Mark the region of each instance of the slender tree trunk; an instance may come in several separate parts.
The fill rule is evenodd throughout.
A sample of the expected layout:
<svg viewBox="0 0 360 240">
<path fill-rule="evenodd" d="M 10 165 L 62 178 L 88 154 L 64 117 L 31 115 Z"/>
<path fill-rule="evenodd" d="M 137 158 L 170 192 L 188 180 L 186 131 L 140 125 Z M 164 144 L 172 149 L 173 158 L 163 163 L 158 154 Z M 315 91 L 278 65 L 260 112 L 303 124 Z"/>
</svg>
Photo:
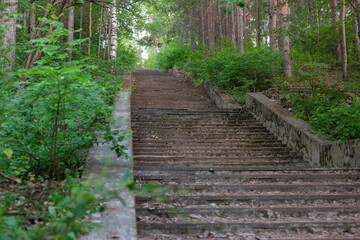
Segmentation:
<svg viewBox="0 0 360 240">
<path fill-rule="evenodd" d="M 89 33 L 88 48 L 88 53 L 90 56 L 91 52 L 91 46 L 92 30 L 92 2 L 90 2 L 89 17 Z"/>
<path fill-rule="evenodd" d="M 347 72 L 348 65 L 347 61 L 348 61 L 347 57 L 347 53 L 346 36 L 345 20 L 346 18 L 346 0 L 342 0 L 341 13 L 341 26 L 342 44 L 342 54 L 343 60 L 342 58 L 343 74 L 343 78 L 346 80 L 348 77 L 348 70 Z"/>
<path fill-rule="evenodd" d="M 69 33 L 67 37 L 67 39 L 68 43 L 73 41 L 74 39 L 74 6 L 72 6 L 69 8 L 68 15 L 68 27 Z M 72 56 L 73 52 L 72 47 L 73 49 L 73 45 L 69 44 L 68 57 L 68 61 L 72 61 Z M 71 1 L 70 3 L 72 3 Z"/>
<path fill-rule="evenodd" d="M 209 46 L 210 54 L 212 54 L 215 50 L 215 31 L 214 27 L 215 27 L 213 19 L 213 7 L 212 0 L 208 0 L 207 2 L 208 16 L 208 28 Z"/>
<path fill-rule="evenodd" d="M 269 25 L 270 43 L 270 47 L 271 45 L 274 49 L 278 49 L 277 28 L 277 12 L 278 14 L 277 7 L 277 0 L 270 0 L 270 8 L 269 21 Z"/>
<path fill-rule="evenodd" d="M 222 49 L 223 33 L 223 26 L 222 21 L 223 17 L 222 10 L 220 6 L 220 1 L 218 0 L 218 20 L 219 32 L 220 46 Z"/>
<path fill-rule="evenodd" d="M 201 0 L 201 27 L 202 39 L 203 47 L 205 47 L 206 38 L 205 27 L 205 16 L 206 10 L 204 4 L 204 0 Z"/>
<path fill-rule="evenodd" d="M 231 14 L 231 25 L 232 29 L 231 33 L 231 37 L 233 44 L 234 47 L 236 47 L 236 25 L 235 14 L 235 10 L 233 10 Z"/>
<path fill-rule="evenodd" d="M 102 33 L 103 17 L 103 6 L 101 6 L 100 21 L 100 28 L 99 33 L 98 48 L 98 58 L 100 58 L 101 46 L 101 37 Z"/>
<path fill-rule="evenodd" d="M 245 32 L 245 39 L 248 40 L 248 35 L 249 37 L 252 27 L 252 11 L 251 13 L 253 6 L 253 2 L 251 1 L 248 2 L 249 8 L 247 18 L 247 24 L 246 22 L 247 28 Z"/>
<path fill-rule="evenodd" d="M 237 7 L 238 23 L 238 45 L 240 54 L 243 53 L 244 53 L 244 30 L 243 13 L 243 9 L 239 7 Z"/>
<path fill-rule="evenodd" d="M 337 4 L 337 0 L 331 0 L 332 15 L 332 19 L 334 28 L 335 44 L 334 50 L 335 54 L 335 57 L 338 63 L 339 62 L 341 61 L 341 49 L 339 37 L 338 21 L 339 21 L 338 15 Z"/>
<path fill-rule="evenodd" d="M 31 34 L 34 30 L 36 26 L 36 1 L 34 1 L 31 6 L 30 22 L 30 32 Z"/>
<path fill-rule="evenodd" d="M 29 31 L 29 9 L 24 9 L 23 18 L 23 26 L 24 32 L 26 35 Z"/>
<path fill-rule="evenodd" d="M 109 15 L 105 14 L 105 36 L 104 40 L 107 41 L 105 40 L 109 38 L 108 27 L 108 18 L 107 16 Z M 103 60 L 105 60 L 106 56 L 106 50 L 107 48 L 106 43 L 103 50 Z"/>
<path fill-rule="evenodd" d="M 360 0 L 355 0 L 354 3 L 355 7 L 356 6 L 354 18 L 354 22 L 355 40 L 355 44 L 357 59 L 357 60 L 360 64 Z"/>
<path fill-rule="evenodd" d="M 256 16 L 256 34 L 257 32 L 256 39 L 256 45 L 259 46 L 262 42 L 261 24 L 261 17 L 260 10 L 260 6 L 259 1 L 261 0 L 255 0 Z"/>
<path fill-rule="evenodd" d="M 359 32 L 358 36 L 360 37 L 360 0 L 356 0 L 356 15 L 358 26 L 358 34 Z"/>
<path fill-rule="evenodd" d="M 86 7 L 84 3 L 81 4 L 80 15 L 80 26 L 79 39 L 82 39 L 83 23 L 83 20 L 84 14 L 86 10 Z M 82 45 L 80 42 L 79 46 L 79 50 L 81 50 L 81 45 Z"/>
<path fill-rule="evenodd" d="M 228 7 L 226 8 L 225 21 L 225 34 L 228 38 L 231 34 L 230 31 L 230 19 L 229 19 L 230 17 L 228 11 Z"/>
<path fill-rule="evenodd" d="M 117 44 L 118 46 L 117 37 L 117 32 L 118 28 L 117 19 L 117 11 L 115 6 L 113 6 L 110 8 L 111 14 L 111 45 L 110 56 L 110 60 L 115 60 L 117 57 Z M 112 4 L 116 5 L 116 0 L 114 0 Z"/>
<path fill-rule="evenodd" d="M 111 10 L 110 8 L 109 17 L 109 25 L 108 32 L 109 30 L 108 37 L 108 49 L 107 53 L 108 55 L 107 59 L 110 60 L 111 43 L 112 25 L 112 17 Z"/>
<path fill-rule="evenodd" d="M 195 50 L 194 44 L 195 46 L 195 42 L 193 30 L 193 22 L 192 18 L 193 12 L 193 6 L 190 6 L 189 15 L 189 22 L 190 32 L 191 46 L 191 50 L 193 54 Z M 192 5 L 192 1 L 190 0 L 189 0 L 189 4 Z"/>
<path fill-rule="evenodd" d="M 16 58 L 16 51 L 15 47 L 16 41 L 16 18 L 12 17 L 7 16 L 9 15 L 5 15 L 2 17 L 2 21 L 5 25 L 7 29 L 7 30 L 4 35 L 3 40 L 3 45 L 11 50 L 7 53 L 7 58 L 8 58 L 10 62 L 7 67 L 9 71 L 13 71 L 13 66 L 15 62 Z M 19 0 L 3 0 L 3 4 L 6 5 L 4 12 L 7 14 L 13 14 L 17 13 L 18 1 Z"/>
<path fill-rule="evenodd" d="M 316 12 L 317 26 L 317 40 L 319 44 L 320 42 L 320 25 L 319 12 L 317 6 L 316 8 Z"/>
<path fill-rule="evenodd" d="M 280 0 L 282 6 L 281 7 L 281 19 L 283 35 L 282 48 L 283 57 L 284 61 L 284 69 L 285 77 L 288 78 L 293 76 L 293 63 L 291 55 L 290 42 L 290 38 L 288 34 L 288 29 L 289 25 L 288 18 L 287 19 L 289 12 L 288 1 L 286 0 Z"/>
</svg>

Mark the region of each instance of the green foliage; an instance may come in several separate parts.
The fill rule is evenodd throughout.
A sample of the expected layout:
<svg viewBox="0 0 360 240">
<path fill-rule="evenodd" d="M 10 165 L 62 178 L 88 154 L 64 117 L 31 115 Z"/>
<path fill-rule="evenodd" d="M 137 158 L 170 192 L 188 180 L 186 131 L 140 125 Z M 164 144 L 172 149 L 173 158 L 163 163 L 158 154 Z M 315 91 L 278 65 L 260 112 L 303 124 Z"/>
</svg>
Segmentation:
<svg viewBox="0 0 360 240">
<path fill-rule="evenodd" d="M 183 67 L 190 53 L 191 52 L 189 47 L 182 44 L 176 39 L 172 41 L 159 51 L 156 63 L 157 68 L 163 70 L 161 71 L 166 71 L 175 67 Z"/>
<path fill-rule="evenodd" d="M 95 71 L 98 67 L 86 64 L 84 59 L 80 61 L 64 62 L 67 58 L 67 47 L 62 44 L 61 39 L 69 33 L 60 22 L 42 19 L 55 27 L 51 37 L 32 40 L 31 44 L 42 50 L 43 56 L 31 70 L 22 69 L 17 72 L 17 76 L 1 85 L 0 147 L 1 155 L 1 170 L 13 175 L 33 179 L 35 175 L 47 178 L 62 178 L 67 174 L 75 175 L 82 167 L 87 148 L 91 146 L 96 139 L 96 133 L 108 132 L 108 125 L 103 123 L 110 120 L 111 108 L 105 104 L 114 93 L 104 79 L 94 81 L 90 72 Z M 111 83 L 116 92 L 121 84 L 118 79 L 112 78 Z M 10 159 L 3 153 L 5 149 L 11 149 L 14 153 Z M 114 69 L 119 66 L 122 59 L 114 63 Z M 75 46 L 83 40 L 78 40 L 71 43 Z"/>
<path fill-rule="evenodd" d="M 273 78 L 281 73 L 282 69 L 282 59 L 280 53 L 272 50 L 271 48 L 264 46 L 258 47 L 249 47 L 244 54 L 239 54 L 236 49 L 229 47 L 217 52 L 212 57 L 204 57 L 198 52 L 190 56 L 188 59 L 185 70 L 197 79 L 205 79 L 212 82 L 218 87 L 224 89 L 237 97 L 239 101 L 243 101 L 245 92 L 254 91 L 260 91 L 267 88 L 272 81 Z"/>
<path fill-rule="evenodd" d="M 324 134 L 332 139 L 338 139 L 344 141 L 352 139 L 360 138 L 360 121 L 357 120 L 360 119 L 360 102 L 359 100 L 353 104 L 349 106 L 340 106 L 334 107 L 325 112 L 321 106 L 317 107 L 315 114 L 311 117 L 310 123 L 314 128 L 315 132 L 320 135 Z"/>
<path fill-rule="evenodd" d="M 52 194 L 37 206 L 36 221 L 41 221 L 45 223 L 44 227 L 40 225 L 35 225 L 25 228 L 24 224 L 26 212 L 18 215 L 10 215 L 6 212 L 10 207 L 15 208 L 17 203 L 12 194 L 8 193 L 0 203 L 0 240 L 16 239 L 20 240 L 33 239 L 77 239 L 81 233 L 84 233 L 95 226 L 87 221 L 83 220 L 85 216 L 89 217 L 94 212 L 101 212 L 105 209 L 98 205 L 99 200 L 94 196 L 98 193 L 102 192 L 102 187 L 100 182 L 96 184 L 89 182 L 85 182 L 81 183 L 74 179 L 69 178 L 66 185 L 60 185 L 57 191 Z"/>
</svg>

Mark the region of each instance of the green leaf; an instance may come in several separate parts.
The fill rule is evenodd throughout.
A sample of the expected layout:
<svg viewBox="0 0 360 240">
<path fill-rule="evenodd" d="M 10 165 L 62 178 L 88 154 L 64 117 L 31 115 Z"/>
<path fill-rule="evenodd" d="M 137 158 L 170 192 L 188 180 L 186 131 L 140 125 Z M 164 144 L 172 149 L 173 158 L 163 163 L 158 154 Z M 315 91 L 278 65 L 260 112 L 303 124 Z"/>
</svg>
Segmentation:
<svg viewBox="0 0 360 240">
<path fill-rule="evenodd" d="M 4 151 L 4 153 L 10 160 L 13 154 L 13 150 L 9 148 L 6 148 Z"/>
<path fill-rule="evenodd" d="M 50 215 L 55 218 L 57 217 L 55 208 L 53 206 L 49 206 L 48 209 Z"/>
</svg>

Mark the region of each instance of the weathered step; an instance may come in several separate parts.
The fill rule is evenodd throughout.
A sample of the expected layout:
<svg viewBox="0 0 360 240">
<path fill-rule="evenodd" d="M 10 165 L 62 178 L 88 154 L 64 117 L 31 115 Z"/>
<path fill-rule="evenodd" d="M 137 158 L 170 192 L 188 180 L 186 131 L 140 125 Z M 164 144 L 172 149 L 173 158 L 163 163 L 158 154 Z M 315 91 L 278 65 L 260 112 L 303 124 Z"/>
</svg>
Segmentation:
<svg viewBox="0 0 360 240">
<path fill-rule="evenodd" d="M 159 218 L 164 218 L 193 219 L 201 220 L 213 218 L 214 217 L 240 219 L 265 219 L 288 218 L 308 218 L 341 217 L 347 216 L 354 217 L 359 217 L 360 213 L 359 205 L 357 206 L 308 206 L 276 207 L 272 206 L 264 207 L 240 207 L 204 208 L 199 207 L 195 208 L 179 208 L 175 209 L 171 208 L 158 208 L 156 207 L 136 208 L 136 213 L 138 217 L 144 215 L 154 219 Z"/>
<path fill-rule="evenodd" d="M 252 194 L 240 193 L 236 195 L 228 195 L 215 193 L 218 195 L 205 195 L 183 196 L 169 196 L 163 201 L 167 204 L 182 206 L 190 205 L 211 204 L 215 204 L 224 206 L 230 204 L 238 204 L 244 206 L 257 206 L 275 204 L 275 205 L 282 204 L 294 204 L 298 205 L 305 204 L 312 204 L 319 203 L 317 204 L 334 203 L 344 204 L 357 203 L 360 201 L 360 194 L 323 194 L 322 192 L 312 194 L 308 193 L 298 194 Z M 137 197 L 136 200 L 137 203 L 148 202 L 152 202 L 152 199 L 145 197 Z"/>
<path fill-rule="evenodd" d="M 172 184 L 170 185 L 173 190 L 173 195 L 177 195 L 177 191 L 181 189 L 186 189 L 191 193 L 195 192 L 198 194 L 203 193 L 207 194 L 213 192 L 229 194 L 230 193 L 241 192 L 243 193 L 252 191 L 257 192 L 261 191 L 266 193 L 277 192 L 281 195 L 283 192 L 292 193 L 318 192 L 339 193 L 360 193 L 360 183 L 343 183 L 339 184 L 333 183 L 294 183 L 290 184 L 286 182 L 280 182 L 282 183 L 260 184 L 262 183 L 252 184 L 217 184 L 213 183 L 205 184 Z M 165 185 L 159 185 L 162 186 L 167 186 Z"/>
<path fill-rule="evenodd" d="M 360 222 L 356 219 L 345 221 L 341 219 L 336 219 L 328 221 L 324 220 L 316 221 L 302 221 L 298 219 L 296 222 L 290 222 L 287 218 L 283 221 L 265 222 L 258 221 L 254 222 L 232 222 L 202 223 L 167 223 L 163 224 L 159 223 L 138 223 L 139 234 L 153 233 L 170 234 L 182 235 L 183 234 L 196 234 L 201 235 L 207 232 L 213 232 L 216 234 L 226 233 L 231 232 L 231 233 L 252 232 L 256 231 L 257 233 L 262 232 L 271 232 L 275 233 L 284 232 L 291 234 L 292 233 L 310 233 L 314 234 L 321 233 L 324 231 L 335 233 L 346 231 L 352 233 L 358 233 L 360 230 Z"/>
</svg>

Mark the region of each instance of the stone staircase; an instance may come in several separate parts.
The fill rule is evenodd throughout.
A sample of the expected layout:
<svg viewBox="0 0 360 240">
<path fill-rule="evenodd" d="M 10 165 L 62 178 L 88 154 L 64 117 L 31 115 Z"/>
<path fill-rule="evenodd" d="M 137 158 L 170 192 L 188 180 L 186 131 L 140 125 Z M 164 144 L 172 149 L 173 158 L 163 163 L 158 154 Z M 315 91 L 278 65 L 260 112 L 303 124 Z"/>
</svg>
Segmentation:
<svg viewBox="0 0 360 240">
<path fill-rule="evenodd" d="M 137 224 L 139 239 L 360 239 L 360 173 L 359 169 L 339 168 L 334 169 L 311 167 L 269 132 L 244 109 L 217 109 L 210 101 L 204 92 L 166 74 L 162 74 L 154 71 L 138 71 L 134 73 L 136 90 L 133 95 L 132 124 L 133 129 L 135 178 L 140 185 L 153 182 L 162 186 L 172 186 L 162 202 L 158 202 L 155 198 L 136 197 Z"/>
</svg>

